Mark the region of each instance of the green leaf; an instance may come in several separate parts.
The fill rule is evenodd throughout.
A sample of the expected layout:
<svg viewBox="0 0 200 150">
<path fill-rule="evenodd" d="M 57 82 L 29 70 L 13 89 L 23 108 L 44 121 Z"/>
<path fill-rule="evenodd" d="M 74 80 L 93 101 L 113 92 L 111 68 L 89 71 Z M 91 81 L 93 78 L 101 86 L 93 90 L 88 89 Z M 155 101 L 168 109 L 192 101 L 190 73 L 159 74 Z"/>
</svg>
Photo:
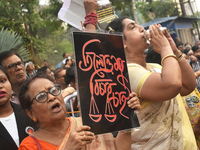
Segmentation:
<svg viewBox="0 0 200 150">
<path fill-rule="evenodd" d="M 22 39 L 19 35 L 12 31 L 8 31 L 7 29 L 2 28 L 0 32 L 0 52 L 7 51 L 12 50 L 10 49 L 16 50 L 16 51 L 21 57 L 23 61 L 28 61 L 30 58 L 30 53 L 23 45 Z"/>
</svg>

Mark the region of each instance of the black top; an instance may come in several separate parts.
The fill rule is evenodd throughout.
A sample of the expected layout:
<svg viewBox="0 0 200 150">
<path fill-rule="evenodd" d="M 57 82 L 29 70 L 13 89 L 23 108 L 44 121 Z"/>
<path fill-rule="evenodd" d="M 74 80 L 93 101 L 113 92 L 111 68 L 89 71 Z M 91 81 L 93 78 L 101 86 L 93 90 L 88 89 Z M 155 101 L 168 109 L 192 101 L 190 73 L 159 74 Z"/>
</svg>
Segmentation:
<svg viewBox="0 0 200 150">
<path fill-rule="evenodd" d="M 18 131 L 19 139 L 19 143 L 21 143 L 24 138 L 28 136 L 28 135 L 25 130 L 27 126 L 28 127 L 32 127 L 34 129 L 35 126 L 34 123 L 28 116 L 21 107 L 20 105 L 16 104 L 15 104 L 11 102 L 11 105 L 13 108 L 16 120 Z M 14 141 L 6 129 L 0 121 L 0 150 L 17 150 L 18 148 Z"/>
</svg>

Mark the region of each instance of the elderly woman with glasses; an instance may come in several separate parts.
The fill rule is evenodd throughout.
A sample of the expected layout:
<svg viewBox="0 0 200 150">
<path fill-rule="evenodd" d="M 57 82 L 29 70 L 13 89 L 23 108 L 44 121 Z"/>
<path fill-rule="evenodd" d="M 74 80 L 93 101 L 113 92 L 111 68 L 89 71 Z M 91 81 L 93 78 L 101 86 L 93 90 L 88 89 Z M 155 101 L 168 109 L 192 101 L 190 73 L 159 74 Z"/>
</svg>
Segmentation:
<svg viewBox="0 0 200 150">
<path fill-rule="evenodd" d="M 32 134 L 28 137 L 24 139 L 20 145 L 19 150 L 31 150 L 44 149 L 53 150 L 57 149 L 70 150 L 89 149 L 93 150 L 114 149 L 121 149 L 125 150 L 127 149 L 131 149 L 131 142 L 130 133 L 119 133 L 115 140 L 111 133 L 95 136 L 90 130 L 90 126 L 83 126 L 81 122 L 80 118 L 72 117 L 65 118 L 66 110 L 64 101 L 62 96 L 60 87 L 56 86 L 53 82 L 48 79 L 44 77 L 36 76 L 28 80 L 22 85 L 19 96 L 22 108 L 23 108 L 31 119 L 38 124 L 39 129 Z M 128 106 L 132 108 L 140 109 L 140 105 L 136 94 L 131 93 L 131 98 L 128 103 Z"/>
</svg>

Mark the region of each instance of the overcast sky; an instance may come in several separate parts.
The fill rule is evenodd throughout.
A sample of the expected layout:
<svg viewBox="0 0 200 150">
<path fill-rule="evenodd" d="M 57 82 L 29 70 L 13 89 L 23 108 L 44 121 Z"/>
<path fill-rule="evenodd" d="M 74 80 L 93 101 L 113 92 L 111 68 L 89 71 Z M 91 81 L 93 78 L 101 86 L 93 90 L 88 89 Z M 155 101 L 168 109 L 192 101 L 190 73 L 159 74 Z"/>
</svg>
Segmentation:
<svg viewBox="0 0 200 150">
<path fill-rule="evenodd" d="M 199 12 L 200 12 L 200 0 L 196 0 L 197 7 Z"/>
<path fill-rule="evenodd" d="M 42 5 L 47 4 L 49 0 L 39 0 L 39 4 Z"/>
</svg>

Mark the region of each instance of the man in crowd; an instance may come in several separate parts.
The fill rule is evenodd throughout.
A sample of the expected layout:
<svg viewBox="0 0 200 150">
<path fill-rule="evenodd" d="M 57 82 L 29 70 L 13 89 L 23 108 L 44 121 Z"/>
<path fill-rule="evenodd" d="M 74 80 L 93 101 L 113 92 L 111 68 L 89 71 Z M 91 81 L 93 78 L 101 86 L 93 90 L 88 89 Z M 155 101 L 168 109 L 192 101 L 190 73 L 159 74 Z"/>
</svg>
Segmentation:
<svg viewBox="0 0 200 150">
<path fill-rule="evenodd" d="M 0 54 L 0 62 L 6 69 L 9 76 L 12 88 L 13 93 L 12 94 L 12 102 L 17 103 L 19 103 L 18 96 L 20 88 L 20 87 L 22 84 L 26 79 L 26 73 L 24 63 L 21 58 L 16 52 L 11 50 L 12 51 L 5 51 L 1 53 Z"/>
<path fill-rule="evenodd" d="M 62 90 L 68 87 L 68 86 L 65 81 L 66 69 L 62 68 L 59 68 L 55 70 L 54 73 L 55 78 L 56 82 L 61 88 Z"/>
<path fill-rule="evenodd" d="M 66 51 L 63 55 L 63 59 L 64 58 L 59 64 L 58 63 L 56 68 L 61 68 L 65 65 L 66 61 L 66 60 L 69 56 L 69 55 Z"/>
<path fill-rule="evenodd" d="M 184 44 L 181 42 L 180 42 L 176 44 L 177 48 L 182 52 L 184 51 Z"/>
</svg>

